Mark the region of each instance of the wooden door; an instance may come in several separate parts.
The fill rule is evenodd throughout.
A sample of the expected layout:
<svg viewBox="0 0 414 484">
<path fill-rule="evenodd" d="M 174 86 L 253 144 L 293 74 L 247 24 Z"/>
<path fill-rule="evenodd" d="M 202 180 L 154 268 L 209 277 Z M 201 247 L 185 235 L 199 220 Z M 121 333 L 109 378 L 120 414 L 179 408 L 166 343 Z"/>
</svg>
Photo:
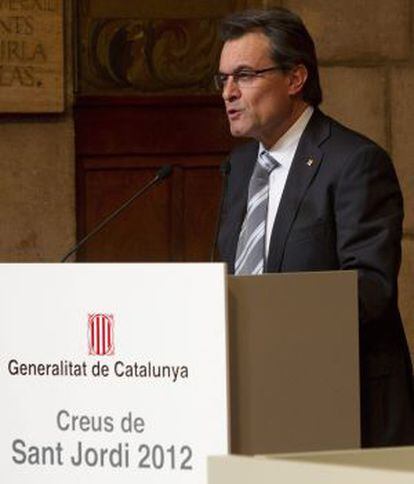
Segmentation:
<svg viewBox="0 0 414 484">
<path fill-rule="evenodd" d="M 99 96 L 79 98 L 75 110 L 75 123 L 77 162 L 77 204 L 78 240 L 97 225 L 101 220 L 153 177 L 162 165 L 170 164 L 174 167 L 171 177 L 153 188 L 138 200 L 91 240 L 78 254 L 79 261 L 123 262 L 208 261 L 217 217 L 221 183 L 220 164 L 225 158 L 234 143 L 229 133 L 220 96 L 195 96 L 127 97 L 105 97 Z"/>
</svg>

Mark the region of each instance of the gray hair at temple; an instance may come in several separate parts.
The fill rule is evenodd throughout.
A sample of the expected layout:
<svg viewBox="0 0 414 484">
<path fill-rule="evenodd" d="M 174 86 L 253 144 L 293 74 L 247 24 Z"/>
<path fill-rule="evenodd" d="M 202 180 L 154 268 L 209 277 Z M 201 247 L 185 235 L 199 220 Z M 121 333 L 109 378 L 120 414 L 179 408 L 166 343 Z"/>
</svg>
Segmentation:
<svg viewBox="0 0 414 484">
<path fill-rule="evenodd" d="M 278 66 L 287 71 L 300 64 L 304 65 L 308 72 L 308 77 L 303 89 L 302 96 L 304 101 L 316 107 L 321 103 L 322 97 L 315 46 L 313 40 L 299 16 L 284 8 L 274 8 L 267 10 L 248 10 L 229 14 L 222 22 L 220 32 L 221 38 L 224 42 L 237 39 L 250 32 L 261 31 L 269 38 L 272 50 L 271 57 Z"/>
</svg>

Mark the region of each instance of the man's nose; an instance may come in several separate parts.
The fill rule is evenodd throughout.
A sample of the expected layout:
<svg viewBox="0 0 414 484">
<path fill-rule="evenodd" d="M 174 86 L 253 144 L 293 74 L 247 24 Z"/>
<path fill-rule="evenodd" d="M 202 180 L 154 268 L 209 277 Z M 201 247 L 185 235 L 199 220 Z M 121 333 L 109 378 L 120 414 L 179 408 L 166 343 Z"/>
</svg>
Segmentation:
<svg viewBox="0 0 414 484">
<path fill-rule="evenodd" d="M 241 96 L 240 95 L 240 90 L 236 82 L 234 81 L 233 76 L 229 76 L 226 81 L 223 87 L 222 96 L 225 101 L 230 101 L 236 99 Z"/>
</svg>

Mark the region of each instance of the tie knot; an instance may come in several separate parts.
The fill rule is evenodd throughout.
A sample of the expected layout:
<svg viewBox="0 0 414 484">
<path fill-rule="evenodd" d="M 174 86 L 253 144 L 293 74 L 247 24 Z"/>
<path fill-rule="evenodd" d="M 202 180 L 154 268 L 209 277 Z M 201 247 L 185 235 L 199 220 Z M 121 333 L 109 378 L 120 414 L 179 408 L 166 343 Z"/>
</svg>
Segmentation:
<svg viewBox="0 0 414 484">
<path fill-rule="evenodd" d="M 269 175 L 277 166 L 281 165 L 280 164 L 275 158 L 271 156 L 269 152 L 265 150 L 262 150 L 259 156 L 259 162 L 260 164 L 266 171 Z"/>
</svg>

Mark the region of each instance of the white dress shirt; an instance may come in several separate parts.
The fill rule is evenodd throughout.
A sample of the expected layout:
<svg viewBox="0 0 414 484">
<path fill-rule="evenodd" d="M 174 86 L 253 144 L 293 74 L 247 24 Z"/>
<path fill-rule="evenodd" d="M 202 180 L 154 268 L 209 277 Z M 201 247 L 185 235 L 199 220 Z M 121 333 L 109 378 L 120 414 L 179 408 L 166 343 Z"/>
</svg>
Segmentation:
<svg viewBox="0 0 414 484">
<path fill-rule="evenodd" d="M 295 154 L 301 137 L 315 109 L 309 105 L 295 123 L 289 129 L 276 143 L 272 148 L 268 151 L 273 158 L 279 162 L 280 166 L 273 170 L 269 178 L 269 196 L 266 226 L 265 245 L 265 253 L 267 258 L 269 250 L 271 234 L 282 195 L 293 159 Z M 259 153 L 264 149 L 264 147 L 260 142 Z"/>
</svg>

